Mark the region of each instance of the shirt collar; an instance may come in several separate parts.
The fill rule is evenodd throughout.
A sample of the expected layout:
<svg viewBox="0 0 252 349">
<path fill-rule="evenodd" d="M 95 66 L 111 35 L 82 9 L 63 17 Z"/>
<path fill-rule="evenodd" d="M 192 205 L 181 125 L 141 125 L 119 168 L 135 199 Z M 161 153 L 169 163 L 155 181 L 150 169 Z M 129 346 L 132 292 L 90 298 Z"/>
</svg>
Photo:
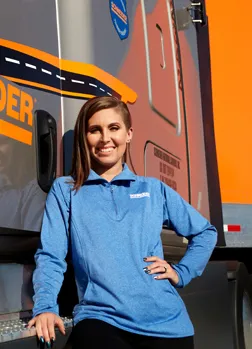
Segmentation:
<svg viewBox="0 0 252 349">
<path fill-rule="evenodd" d="M 136 176 L 133 172 L 132 173 L 125 162 L 123 165 L 123 170 L 118 175 L 113 178 L 111 182 L 118 181 L 124 181 L 122 180 L 130 181 L 134 181 L 136 180 Z M 86 181 L 87 182 L 97 180 L 104 182 L 107 182 L 107 180 L 98 175 L 95 171 L 91 169 L 88 177 Z"/>
</svg>

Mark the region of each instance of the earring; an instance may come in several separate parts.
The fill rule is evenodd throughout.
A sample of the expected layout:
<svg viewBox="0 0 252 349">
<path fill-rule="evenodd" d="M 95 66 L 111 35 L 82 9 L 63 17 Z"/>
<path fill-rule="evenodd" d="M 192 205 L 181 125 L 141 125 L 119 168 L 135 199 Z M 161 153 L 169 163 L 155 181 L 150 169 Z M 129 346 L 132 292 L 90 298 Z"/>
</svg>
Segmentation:
<svg viewBox="0 0 252 349">
<path fill-rule="evenodd" d="M 127 140 L 127 143 L 130 143 L 130 140 Z"/>
</svg>

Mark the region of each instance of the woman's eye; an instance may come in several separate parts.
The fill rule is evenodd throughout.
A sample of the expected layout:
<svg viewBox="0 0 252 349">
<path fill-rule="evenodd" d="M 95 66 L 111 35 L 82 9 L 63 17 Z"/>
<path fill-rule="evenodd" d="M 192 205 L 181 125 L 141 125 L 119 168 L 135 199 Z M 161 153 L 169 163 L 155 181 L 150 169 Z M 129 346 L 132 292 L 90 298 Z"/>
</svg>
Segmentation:
<svg viewBox="0 0 252 349">
<path fill-rule="evenodd" d="M 88 131 L 91 133 L 91 134 L 99 132 L 99 130 L 97 129 L 92 129 Z"/>
<path fill-rule="evenodd" d="M 114 126 L 110 128 L 110 130 L 115 131 L 116 131 L 120 128 L 118 126 Z"/>
</svg>

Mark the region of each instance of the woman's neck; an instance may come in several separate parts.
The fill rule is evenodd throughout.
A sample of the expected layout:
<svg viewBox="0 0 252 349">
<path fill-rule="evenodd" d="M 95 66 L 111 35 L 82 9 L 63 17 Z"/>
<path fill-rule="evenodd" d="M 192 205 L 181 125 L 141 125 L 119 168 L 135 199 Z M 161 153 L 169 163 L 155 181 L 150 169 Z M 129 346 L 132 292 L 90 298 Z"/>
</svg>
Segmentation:
<svg viewBox="0 0 252 349">
<path fill-rule="evenodd" d="M 92 166 L 92 169 L 100 176 L 105 179 L 109 182 L 113 180 L 113 178 L 120 174 L 122 171 L 123 169 L 122 164 L 121 162 L 109 168 L 105 167 L 102 167 L 102 168 L 96 165 Z"/>
</svg>

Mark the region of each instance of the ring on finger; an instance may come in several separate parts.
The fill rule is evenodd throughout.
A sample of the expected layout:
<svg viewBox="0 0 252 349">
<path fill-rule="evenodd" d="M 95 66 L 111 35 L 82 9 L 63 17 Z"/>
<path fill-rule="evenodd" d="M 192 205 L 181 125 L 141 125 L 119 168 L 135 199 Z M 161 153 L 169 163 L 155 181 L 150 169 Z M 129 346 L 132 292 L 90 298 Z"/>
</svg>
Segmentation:
<svg viewBox="0 0 252 349">
<path fill-rule="evenodd" d="M 166 273 L 167 272 L 167 268 L 164 266 L 165 271 L 163 272 Z"/>
</svg>

